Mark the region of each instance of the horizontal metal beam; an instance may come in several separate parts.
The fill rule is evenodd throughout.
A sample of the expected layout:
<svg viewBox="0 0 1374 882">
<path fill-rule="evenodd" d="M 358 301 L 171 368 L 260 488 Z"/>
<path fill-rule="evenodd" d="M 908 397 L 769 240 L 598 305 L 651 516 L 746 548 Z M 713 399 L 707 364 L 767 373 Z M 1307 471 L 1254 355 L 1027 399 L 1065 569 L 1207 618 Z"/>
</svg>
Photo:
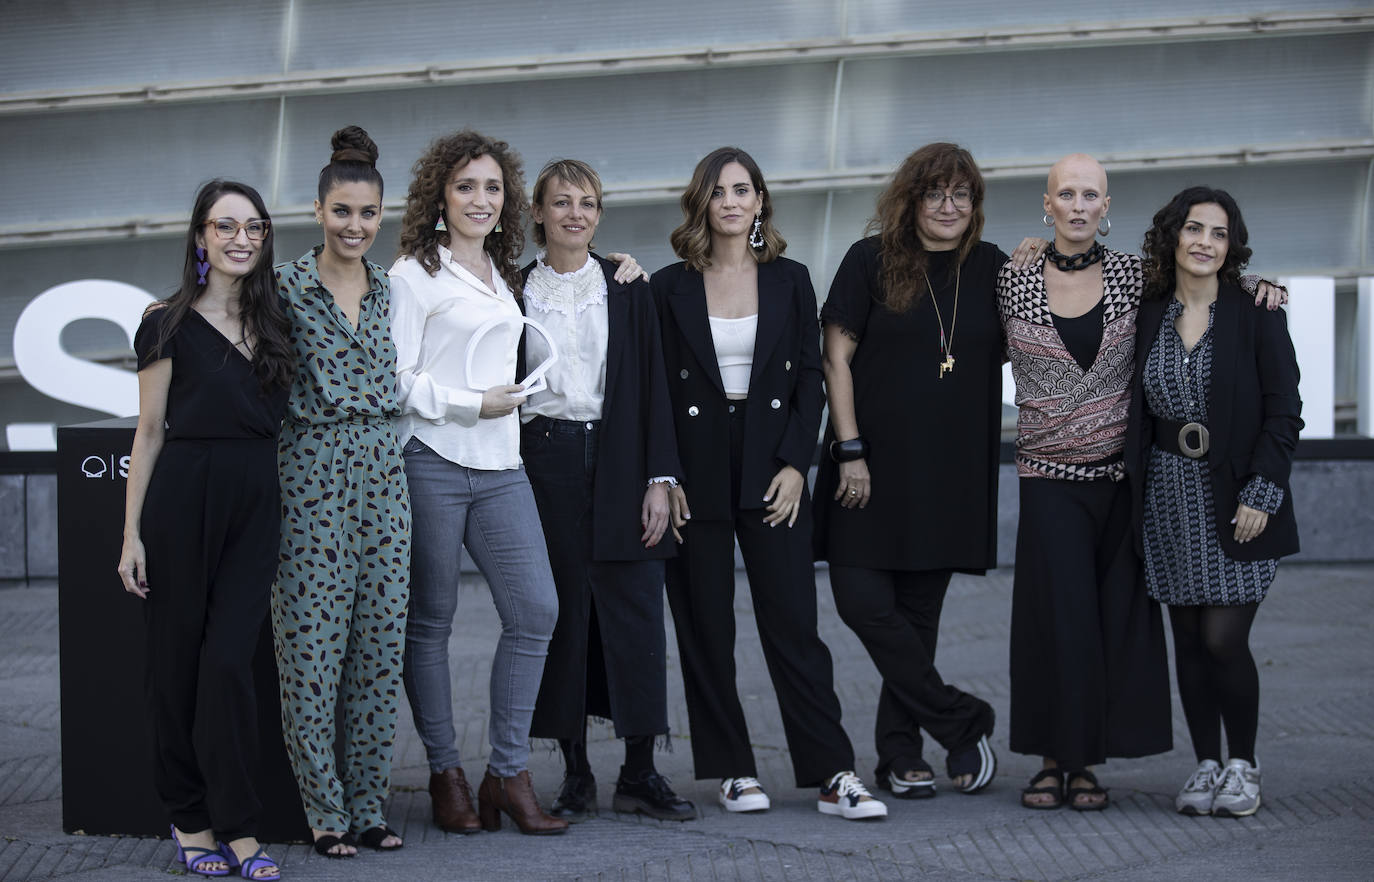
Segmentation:
<svg viewBox="0 0 1374 882">
<path fill-rule="evenodd" d="M 623 75 L 704 68 L 805 63 L 894 56 L 914 56 L 1205 40 L 1223 40 L 1262 36 L 1298 36 L 1374 31 L 1374 10 L 1366 8 L 1327 12 L 1305 12 L 1092 22 L 1055 22 L 1036 27 L 1017 26 L 934 32 L 902 32 L 791 41 L 519 57 L 366 68 L 350 68 L 265 75 L 240 79 L 100 86 L 41 91 L 0 93 L 0 116 L 100 108 L 322 94 L 573 77 Z"/>
<path fill-rule="evenodd" d="M 1115 152 L 1098 156 L 1110 173 L 1175 168 L 1203 168 L 1366 159 L 1374 159 L 1374 138 L 1352 140 L 1237 146 L 1219 150 L 1152 150 L 1148 152 Z M 0 226 L 0 249 L 181 235 L 185 232 L 186 215 L 172 214 L 139 218 L 97 219 L 5 227 Z M 885 185 L 892 166 L 769 174 L 769 188 L 775 192 L 822 192 L 839 189 L 877 188 Z M 614 205 L 675 203 L 680 197 L 684 180 L 611 182 L 604 188 L 607 203 Z M 1042 177 L 1058 156 L 1030 158 L 980 160 L 980 171 L 990 180 L 1012 180 Z M 273 222 L 277 227 L 307 225 L 314 222 L 313 204 L 272 207 Z M 404 199 L 387 200 L 385 209 L 396 214 L 404 211 Z"/>
</svg>

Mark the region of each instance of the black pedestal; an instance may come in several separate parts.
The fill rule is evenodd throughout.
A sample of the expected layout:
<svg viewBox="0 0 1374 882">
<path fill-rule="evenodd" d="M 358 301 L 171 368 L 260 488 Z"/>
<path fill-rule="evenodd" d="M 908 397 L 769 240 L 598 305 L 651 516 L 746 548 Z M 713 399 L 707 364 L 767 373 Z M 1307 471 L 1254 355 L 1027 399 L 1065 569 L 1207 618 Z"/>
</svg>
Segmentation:
<svg viewBox="0 0 1374 882">
<path fill-rule="evenodd" d="M 121 551 L 127 467 L 136 419 L 124 418 L 63 427 L 57 432 L 60 662 L 63 830 L 93 834 L 167 835 L 169 819 L 154 789 L 144 687 L 146 636 L 140 599 L 124 591 L 116 570 Z M 281 736 L 278 682 L 268 622 L 259 636 L 254 665 L 259 720 L 260 764 L 255 787 L 262 805 L 259 836 L 268 841 L 309 840 L 310 835 Z"/>
</svg>

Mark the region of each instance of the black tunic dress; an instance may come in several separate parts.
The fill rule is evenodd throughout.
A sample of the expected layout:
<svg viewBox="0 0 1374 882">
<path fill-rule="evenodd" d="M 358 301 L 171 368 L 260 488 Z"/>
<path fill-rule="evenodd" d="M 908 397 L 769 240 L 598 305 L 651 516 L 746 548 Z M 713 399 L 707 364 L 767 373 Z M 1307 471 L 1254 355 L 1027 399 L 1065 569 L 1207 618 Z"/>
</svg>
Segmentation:
<svg viewBox="0 0 1374 882">
<path fill-rule="evenodd" d="M 814 558 L 839 565 L 910 571 L 945 569 L 978 574 L 996 566 L 996 512 L 1003 341 L 995 293 L 996 276 L 1007 256 L 991 243 L 977 244 L 955 274 L 952 252 L 932 252 L 927 273 L 947 335 L 953 326 L 951 351 L 956 367 L 941 377 L 940 323 L 928 293 L 904 313 L 893 312 L 882 303 L 878 237 L 856 241 L 842 262 L 820 316 L 824 323 L 838 326 L 860 341 L 850 364 L 859 434 L 871 444 L 867 463 L 874 487 L 867 507 L 847 509 L 832 499 L 838 484 L 838 466 L 823 453 L 815 487 Z M 833 438 L 833 428 L 826 426 L 825 451 Z"/>
</svg>

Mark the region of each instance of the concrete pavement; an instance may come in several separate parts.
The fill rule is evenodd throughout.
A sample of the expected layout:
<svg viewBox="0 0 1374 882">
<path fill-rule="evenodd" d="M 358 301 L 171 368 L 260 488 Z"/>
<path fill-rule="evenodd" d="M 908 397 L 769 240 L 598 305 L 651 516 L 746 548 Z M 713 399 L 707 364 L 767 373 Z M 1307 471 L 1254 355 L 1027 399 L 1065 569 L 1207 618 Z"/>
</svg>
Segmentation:
<svg viewBox="0 0 1374 882">
<path fill-rule="evenodd" d="M 1002 569 L 984 578 L 956 577 L 946 604 L 939 654 L 945 677 L 993 702 L 1000 719 L 993 743 L 1000 760 L 999 776 L 985 792 L 970 797 L 942 787 L 938 799 L 910 802 L 887 798 L 890 815 L 884 822 L 848 822 L 816 813 L 814 791 L 795 789 L 777 710 L 765 671 L 742 573 L 737 597 L 739 684 L 772 810 L 762 815 L 728 815 L 715 802 L 715 782 L 694 782 L 676 651 L 668 622 L 671 753 L 658 754 L 659 767 L 703 812 L 695 823 L 660 822 L 611 813 L 609 805 L 622 750 L 606 726 L 593 726 L 591 752 L 603 813 L 557 838 L 524 837 L 510 829 L 460 838 L 431 827 L 423 752 L 403 712 L 389 818 L 407 840 L 403 851 L 382 855 L 366 851 L 353 861 L 326 861 L 301 844 L 271 847 L 288 880 L 928 880 L 1368 880 L 1374 877 L 1374 644 L 1367 635 L 1374 607 L 1374 565 L 1284 564 L 1257 621 L 1252 641 L 1261 671 L 1262 701 L 1258 750 L 1264 773 L 1264 808 L 1248 819 L 1185 818 L 1172 812 L 1172 797 L 1194 765 L 1181 713 L 1175 704 L 1175 750 L 1157 758 L 1112 762 L 1098 771 L 1114 805 L 1102 813 L 1032 812 L 1018 807 L 1017 794 L 1039 761 L 1007 752 L 1007 650 L 1011 573 Z M 135 880 L 182 872 L 166 839 L 73 836 L 61 832 L 56 586 L 52 582 L 0 587 L 0 880 Z M 498 625 L 489 596 L 477 576 L 465 576 L 452 646 L 460 747 L 470 777 L 480 777 L 486 753 L 486 680 Z M 871 735 L 878 680 L 862 647 L 835 614 L 824 569 L 819 571 L 822 634 L 832 650 L 846 725 L 859 755 L 859 771 L 871 787 L 874 758 Z M 561 779 L 561 759 L 539 744 L 530 762 L 536 786 L 547 806 Z M 944 783 L 942 755 L 930 744 L 927 755 Z"/>
</svg>

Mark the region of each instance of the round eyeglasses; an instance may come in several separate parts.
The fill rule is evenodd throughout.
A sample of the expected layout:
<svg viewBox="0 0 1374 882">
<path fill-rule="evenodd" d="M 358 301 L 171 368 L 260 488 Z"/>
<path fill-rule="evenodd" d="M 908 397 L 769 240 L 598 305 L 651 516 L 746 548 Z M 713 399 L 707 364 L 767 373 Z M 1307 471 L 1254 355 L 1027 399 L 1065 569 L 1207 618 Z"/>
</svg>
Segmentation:
<svg viewBox="0 0 1374 882">
<path fill-rule="evenodd" d="M 946 199 L 950 200 L 957 211 L 967 211 L 972 207 L 973 195 L 970 189 L 961 187 L 950 192 L 934 188 L 926 190 L 922 195 L 923 206 L 928 210 L 937 211 L 943 207 Z"/>
<path fill-rule="evenodd" d="M 260 241 L 264 239 L 270 228 L 270 221 L 263 219 L 251 219 L 242 223 L 230 218 L 217 218 L 204 221 L 203 226 L 211 226 L 219 240 L 233 240 L 241 228 L 250 240 Z"/>
</svg>

